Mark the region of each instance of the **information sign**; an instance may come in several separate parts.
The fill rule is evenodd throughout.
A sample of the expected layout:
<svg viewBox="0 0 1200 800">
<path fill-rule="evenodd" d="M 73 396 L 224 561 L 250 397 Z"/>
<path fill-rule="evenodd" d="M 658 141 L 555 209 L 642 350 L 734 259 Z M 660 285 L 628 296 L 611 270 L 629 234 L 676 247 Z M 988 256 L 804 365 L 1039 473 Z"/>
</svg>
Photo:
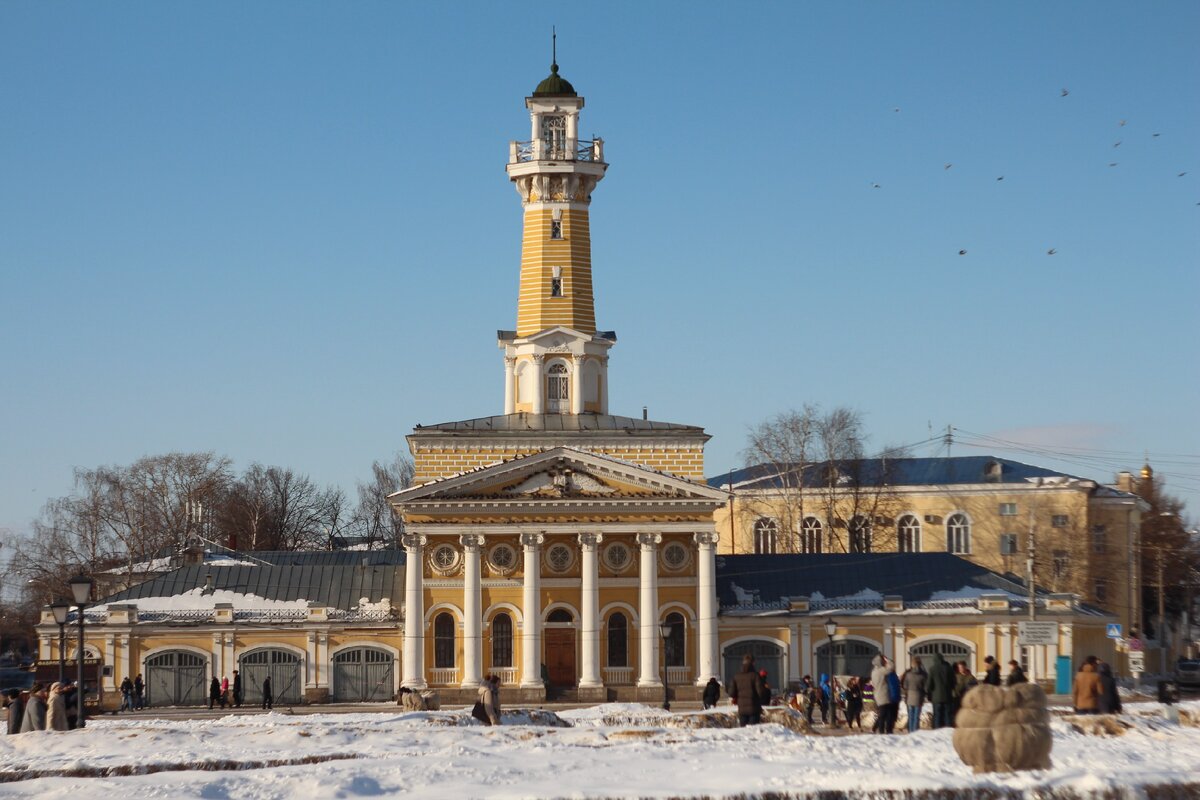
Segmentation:
<svg viewBox="0 0 1200 800">
<path fill-rule="evenodd" d="M 1021 621 L 1019 625 L 1018 643 L 1023 646 L 1036 645 L 1058 645 L 1058 623 L 1054 621 Z"/>
<path fill-rule="evenodd" d="M 1130 672 L 1139 673 L 1144 672 L 1144 652 L 1138 651 L 1131 651 L 1128 655 L 1128 664 Z"/>
</svg>

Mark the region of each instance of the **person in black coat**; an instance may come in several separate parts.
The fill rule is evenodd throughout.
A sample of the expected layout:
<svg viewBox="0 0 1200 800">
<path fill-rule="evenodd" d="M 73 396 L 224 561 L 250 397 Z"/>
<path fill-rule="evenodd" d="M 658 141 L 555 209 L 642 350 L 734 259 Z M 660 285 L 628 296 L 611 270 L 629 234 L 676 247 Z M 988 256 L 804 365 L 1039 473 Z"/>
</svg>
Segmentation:
<svg viewBox="0 0 1200 800">
<path fill-rule="evenodd" d="M 1019 684 L 1028 682 L 1028 678 L 1018 662 L 1014 660 L 1009 662 L 1010 672 L 1006 680 L 1006 686 L 1010 687 Z"/>
<path fill-rule="evenodd" d="M 16 689 L 11 689 L 6 694 L 4 701 L 4 706 L 7 710 L 7 734 L 15 734 L 20 732 L 20 728 L 24 713 L 25 705 L 22 699 L 20 690 Z"/>
<path fill-rule="evenodd" d="M 270 677 L 268 676 L 263 679 L 262 686 L 262 708 L 265 710 L 271 710 L 273 707 L 273 691 Z"/>
<path fill-rule="evenodd" d="M 222 698 L 219 678 L 214 676 L 210 682 L 209 693 L 208 707 L 211 711 L 215 704 L 221 704 Z"/>
<path fill-rule="evenodd" d="M 739 726 L 756 725 L 761 722 L 762 706 L 761 699 L 764 688 L 761 678 L 755 668 L 753 657 L 748 654 L 743 657 L 741 670 L 735 674 L 726 692 L 737 706 Z"/>
<path fill-rule="evenodd" d="M 986 670 L 983 683 L 989 685 L 1000 686 L 1002 682 L 1001 679 L 1001 667 L 994 657 L 989 655 L 985 658 Z"/>
<path fill-rule="evenodd" d="M 1121 702 L 1111 667 L 1107 662 L 1099 662 L 1099 675 L 1101 691 L 1097 701 L 1098 714 L 1119 714 L 1122 710 Z"/>
<path fill-rule="evenodd" d="M 714 708 L 717 704 L 720 698 L 721 688 L 720 684 L 716 677 L 712 677 L 706 685 L 703 694 L 703 704 L 705 709 Z"/>
<path fill-rule="evenodd" d="M 233 670 L 233 676 L 232 701 L 234 706 L 240 708 L 243 701 L 244 693 L 241 676 L 237 670 Z"/>
</svg>

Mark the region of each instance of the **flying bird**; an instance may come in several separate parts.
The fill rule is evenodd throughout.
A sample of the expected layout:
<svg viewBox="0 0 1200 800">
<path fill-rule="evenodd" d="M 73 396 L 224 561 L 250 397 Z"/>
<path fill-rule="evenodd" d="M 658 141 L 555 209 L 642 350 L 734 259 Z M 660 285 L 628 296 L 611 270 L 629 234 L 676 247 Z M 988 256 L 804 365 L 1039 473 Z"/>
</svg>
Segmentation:
<svg viewBox="0 0 1200 800">
<path fill-rule="evenodd" d="M 1186 171 L 1178 174 L 1177 177 L 1184 177 L 1187 173 Z"/>
<path fill-rule="evenodd" d="M 1161 136 L 1161 134 L 1159 133 L 1154 133 L 1153 132 L 1152 137 L 1156 138 Z"/>
<path fill-rule="evenodd" d="M 962 256 L 967 254 L 967 250 L 961 248 L 958 252 L 959 255 Z"/>
<path fill-rule="evenodd" d="M 946 170 L 950 169 L 953 165 L 952 163 L 947 163 L 944 165 L 944 169 Z"/>
<path fill-rule="evenodd" d="M 1003 181 L 1005 176 L 1002 175 L 1002 176 L 997 177 L 996 181 Z"/>
<path fill-rule="evenodd" d="M 1056 250 L 1055 248 L 1051 248 L 1047 251 L 1047 255 L 1051 255 L 1051 256 L 1056 254 Z"/>
<path fill-rule="evenodd" d="M 881 185 L 877 183 L 872 183 L 872 188 L 877 189 L 881 188 Z"/>
<path fill-rule="evenodd" d="M 1124 127 L 1126 124 L 1126 120 L 1123 119 L 1119 121 L 1119 127 Z"/>
<path fill-rule="evenodd" d="M 1114 167 L 1117 166 L 1119 162 L 1111 162 L 1107 165 L 1110 167 Z"/>
<path fill-rule="evenodd" d="M 1061 90 L 1061 97 L 1065 97 L 1069 95 L 1069 91 L 1066 87 Z"/>
<path fill-rule="evenodd" d="M 1116 148 L 1120 146 L 1123 140 L 1119 140 L 1113 144 L 1113 147 Z"/>
<path fill-rule="evenodd" d="M 898 113 L 901 111 L 900 107 L 896 107 L 892 110 L 896 113 Z"/>
</svg>

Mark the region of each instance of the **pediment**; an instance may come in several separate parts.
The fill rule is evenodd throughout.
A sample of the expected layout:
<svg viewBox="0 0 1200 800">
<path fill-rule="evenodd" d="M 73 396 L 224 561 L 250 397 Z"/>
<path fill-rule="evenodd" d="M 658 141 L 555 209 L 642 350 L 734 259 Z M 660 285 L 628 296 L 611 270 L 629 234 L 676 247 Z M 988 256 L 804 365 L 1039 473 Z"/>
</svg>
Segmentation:
<svg viewBox="0 0 1200 800">
<path fill-rule="evenodd" d="M 572 448 L 561 447 L 487 466 L 395 493 L 389 498 L 394 505 L 425 501 L 494 501 L 611 500 L 726 501 L 724 493 L 697 482 L 653 470 L 634 463 Z"/>
</svg>

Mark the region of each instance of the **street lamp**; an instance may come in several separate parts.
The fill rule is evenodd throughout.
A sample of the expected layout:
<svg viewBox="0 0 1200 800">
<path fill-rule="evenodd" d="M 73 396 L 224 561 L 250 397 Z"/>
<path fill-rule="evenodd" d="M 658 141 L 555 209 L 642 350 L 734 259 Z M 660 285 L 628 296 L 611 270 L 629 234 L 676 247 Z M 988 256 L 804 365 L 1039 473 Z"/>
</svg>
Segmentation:
<svg viewBox="0 0 1200 800">
<path fill-rule="evenodd" d="M 93 580 L 81 573 L 70 580 L 69 584 L 77 607 L 79 639 L 78 644 L 78 653 L 77 722 L 76 728 L 85 728 L 84 699 L 85 688 L 84 681 L 84 609 L 90 597 Z"/>
<path fill-rule="evenodd" d="M 829 685 L 831 693 L 833 685 L 833 638 L 836 633 L 838 625 L 836 621 L 831 618 L 827 618 L 823 624 L 826 633 L 828 638 L 827 650 L 828 654 L 828 665 Z M 832 724 L 836 727 L 836 706 L 833 696 L 827 698 Z"/>
<path fill-rule="evenodd" d="M 672 632 L 672 625 L 665 620 L 659 624 L 659 631 L 664 643 L 663 674 L 664 693 L 663 710 L 670 711 L 669 692 L 669 684 L 668 671 L 669 659 L 667 655 L 667 649 L 670 643 L 670 636 Z"/>
<path fill-rule="evenodd" d="M 60 597 L 50 607 L 55 621 L 58 625 L 60 630 L 59 643 L 59 666 L 58 681 L 61 686 L 65 681 L 65 628 L 70 608 L 70 602 Z"/>
</svg>

